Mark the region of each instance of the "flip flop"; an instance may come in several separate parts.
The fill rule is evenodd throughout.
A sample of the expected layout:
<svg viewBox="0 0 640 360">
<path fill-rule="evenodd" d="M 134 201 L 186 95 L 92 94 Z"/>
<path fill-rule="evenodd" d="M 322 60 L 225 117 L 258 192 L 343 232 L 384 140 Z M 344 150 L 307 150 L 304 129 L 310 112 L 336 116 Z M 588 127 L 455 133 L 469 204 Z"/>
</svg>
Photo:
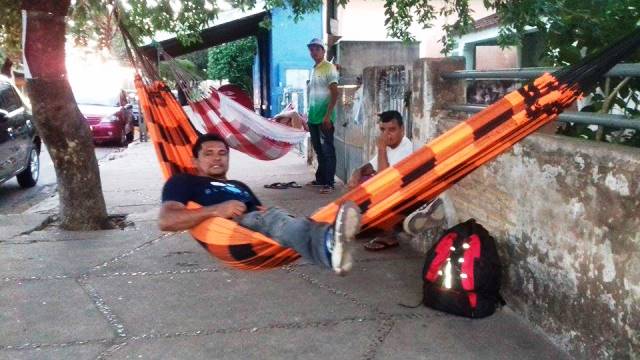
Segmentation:
<svg viewBox="0 0 640 360">
<path fill-rule="evenodd" d="M 302 188 L 302 185 L 301 185 L 294 181 L 290 182 L 283 184 L 290 188 Z"/>
<path fill-rule="evenodd" d="M 264 185 L 265 188 L 272 189 L 287 189 L 289 186 L 287 184 L 279 182 L 275 182 L 275 183 Z"/>
<path fill-rule="evenodd" d="M 399 246 L 399 242 L 397 240 L 393 243 L 389 243 L 386 239 L 378 238 L 374 238 L 364 244 L 364 248 L 369 251 L 381 251 L 387 249 L 393 248 Z"/>
</svg>

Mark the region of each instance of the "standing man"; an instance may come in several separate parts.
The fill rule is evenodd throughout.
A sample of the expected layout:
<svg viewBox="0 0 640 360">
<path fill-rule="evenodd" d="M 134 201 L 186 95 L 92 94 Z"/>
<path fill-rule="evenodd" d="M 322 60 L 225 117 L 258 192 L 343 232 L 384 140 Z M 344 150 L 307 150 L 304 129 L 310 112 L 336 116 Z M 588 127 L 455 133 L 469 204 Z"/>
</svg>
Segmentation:
<svg viewBox="0 0 640 360">
<path fill-rule="evenodd" d="M 338 72 L 336 67 L 325 59 L 326 50 L 322 40 L 315 38 L 307 45 L 311 57 L 315 63 L 308 86 L 309 100 L 308 121 L 312 144 L 318 160 L 318 168 L 315 175 L 315 180 L 308 185 L 320 187 L 320 192 L 326 194 L 335 191 L 334 178 L 336 170 L 336 156 L 334 144 L 334 135 L 335 107 L 338 96 L 337 86 L 338 82 Z"/>
</svg>

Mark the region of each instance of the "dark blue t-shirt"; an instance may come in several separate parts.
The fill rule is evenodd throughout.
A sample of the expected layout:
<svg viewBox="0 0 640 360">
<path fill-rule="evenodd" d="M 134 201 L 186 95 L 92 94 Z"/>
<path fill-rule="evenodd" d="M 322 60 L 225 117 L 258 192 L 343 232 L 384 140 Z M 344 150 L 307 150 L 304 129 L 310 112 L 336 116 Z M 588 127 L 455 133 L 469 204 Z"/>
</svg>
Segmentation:
<svg viewBox="0 0 640 360">
<path fill-rule="evenodd" d="M 241 182 L 233 180 L 222 181 L 206 177 L 187 174 L 178 174 L 173 176 L 165 183 L 162 193 L 162 202 L 171 201 L 176 201 L 186 205 L 190 200 L 204 206 L 215 205 L 230 200 L 237 200 L 243 202 L 247 208 L 247 212 L 256 211 L 256 207 L 262 205 L 247 185 Z"/>
</svg>

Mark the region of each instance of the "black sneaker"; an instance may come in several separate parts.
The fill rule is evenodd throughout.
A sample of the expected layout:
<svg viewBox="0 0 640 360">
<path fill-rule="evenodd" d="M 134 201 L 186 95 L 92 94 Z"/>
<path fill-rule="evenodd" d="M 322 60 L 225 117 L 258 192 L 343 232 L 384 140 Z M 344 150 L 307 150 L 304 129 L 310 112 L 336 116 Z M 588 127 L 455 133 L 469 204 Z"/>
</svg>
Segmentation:
<svg viewBox="0 0 640 360">
<path fill-rule="evenodd" d="M 342 204 L 339 209 L 336 218 L 333 229 L 333 235 L 329 240 L 327 244 L 327 249 L 330 255 L 331 265 L 334 272 L 338 275 L 344 275 L 351 270 L 353 264 L 353 260 L 351 252 L 351 244 L 360 229 L 360 219 L 361 217 L 360 210 L 355 203 L 349 201 Z"/>
</svg>

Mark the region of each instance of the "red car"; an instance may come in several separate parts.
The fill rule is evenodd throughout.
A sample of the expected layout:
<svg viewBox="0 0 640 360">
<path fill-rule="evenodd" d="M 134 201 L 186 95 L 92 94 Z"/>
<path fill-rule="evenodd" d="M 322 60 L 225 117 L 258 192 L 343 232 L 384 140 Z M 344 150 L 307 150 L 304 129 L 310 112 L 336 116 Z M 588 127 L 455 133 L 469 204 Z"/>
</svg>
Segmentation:
<svg viewBox="0 0 640 360">
<path fill-rule="evenodd" d="M 92 134 L 95 143 L 115 143 L 121 146 L 125 146 L 133 140 L 134 130 L 132 111 L 132 105 L 128 103 L 126 94 L 123 90 L 115 94 L 107 96 L 89 93 L 74 93 L 79 109 L 86 119 L 90 127 Z"/>
</svg>

